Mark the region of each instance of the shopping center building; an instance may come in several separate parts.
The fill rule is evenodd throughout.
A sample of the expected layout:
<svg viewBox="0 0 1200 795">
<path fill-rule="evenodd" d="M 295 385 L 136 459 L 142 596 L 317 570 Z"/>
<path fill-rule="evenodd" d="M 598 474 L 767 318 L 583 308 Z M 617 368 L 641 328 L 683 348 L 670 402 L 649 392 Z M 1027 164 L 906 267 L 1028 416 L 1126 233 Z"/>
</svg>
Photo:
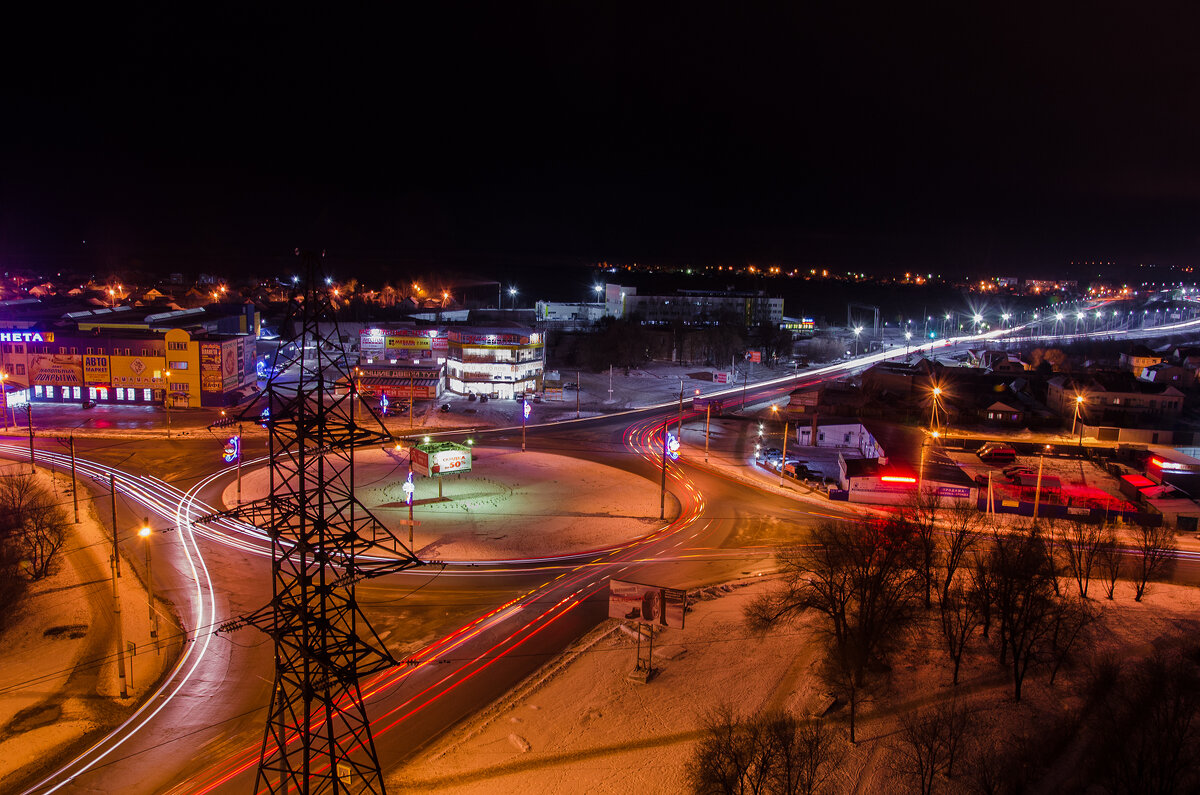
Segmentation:
<svg viewBox="0 0 1200 795">
<path fill-rule="evenodd" d="M 27 401 L 52 403 L 140 405 L 169 405 L 173 408 L 236 405 L 256 392 L 256 346 L 260 318 L 252 305 L 232 304 L 165 312 L 126 307 L 87 310 L 60 314 L 34 301 L 0 302 L 0 369 L 8 386 L 10 406 Z"/>
</svg>

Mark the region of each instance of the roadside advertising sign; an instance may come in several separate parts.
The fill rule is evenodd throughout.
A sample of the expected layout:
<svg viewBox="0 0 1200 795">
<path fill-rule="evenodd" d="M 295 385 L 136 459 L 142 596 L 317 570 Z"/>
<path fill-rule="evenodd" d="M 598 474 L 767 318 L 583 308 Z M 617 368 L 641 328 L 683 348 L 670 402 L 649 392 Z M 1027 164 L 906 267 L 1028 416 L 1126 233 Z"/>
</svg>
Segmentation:
<svg viewBox="0 0 1200 795">
<path fill-rule="evenodd" d="M 667 588 L 613 579 L 610 580 L 609 617 L 627 621 L 683 629 L 687 602 L 687 590 Z"/>
<path fill-rule="evenodd" d="M 416 445 L 411 451 L 413 470 L 420 475 L 427 477 L 472 471 L 471 447 L 450 442 Z"/>
</svg>

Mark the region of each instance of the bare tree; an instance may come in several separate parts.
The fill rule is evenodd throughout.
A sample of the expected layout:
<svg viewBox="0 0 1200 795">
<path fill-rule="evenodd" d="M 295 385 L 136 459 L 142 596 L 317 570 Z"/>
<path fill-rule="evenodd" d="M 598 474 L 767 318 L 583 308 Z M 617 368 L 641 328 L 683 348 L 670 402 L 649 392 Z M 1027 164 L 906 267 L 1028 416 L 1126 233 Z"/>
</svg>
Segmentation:
<svg viewBox="0 0 1200 795">
<path fill-rule="evenodd" d="M 853 743 L 859 689 L 864 685 L 869 663 L 883 658 L 909 617 L 917 585 L 911 524 L 901 521 L 882 521 L 862 525 L 845 522 L 823 522 L 814 530 L 813 544 L 785 552 L 778 557 L 784 573 L 780 587 L 751 602 L 745 613 L 751 628 L 764 629 L 781 620 L 789 620 L 805 609 L 812 609 L 826 618 L 825 629 L 831 640 L 828 657 L 831 680 L 848 690 L 850 713 L 850 738 Z"/>
<path fill-rule="evenodd" d="M 1095 613 L 1084 597 L 1075 598 L 1064 596 L 1056 600 L 1051 613 L 1051 626 L 1045 650 L 1047 662 L 1050 666 L 1050 685 L 1054 684 L 1057 674 L 1064 664 L 1069 661 L 1074 650 L 1082 640 L 1095 620 Z"/>
<path fill-rule="evenodd" d="M 961 662 L 968 640 L 981 622 L 979 602 L 960 585 L 956 585 L 951 589 L 944 593 L 940 603 L 941 627 L 947 650 L 953 665 L 953 684 L 957 687 Z"/>
<path fill-rule="evenodd" d="M 990 557 L 990 567 L 996 580 L 995 605 L 1001 628 L 1000 646 L 1002 665 L 1010 655 L 1015 700 L 1020 701 L 1022 684 L 1031 663 L 1036 659 L 1051 628 L 1055 601 L 1052 583 L 1053 573 L 1041 532 L 1034 526 L 996 537 Z"/>
<path fill-rule="evenodd" d="M 1117 542 L 1116 534 L 1109 526 L 1105 531 L 1098 549 L 1097 555 L 1106 598 L 1110 600 L 1114 600 L 1115 586 L 1124 568 L 1124 556 Z"/>
<path fill-rule="evenodd" d="M 953 763 L 965 739 L 969 723 L 966 711 L 961 705 L 953 702 L 916 713 L 905 714 L 901 719 L 902 728 L 897 742 L 894 746 L 893 765 L 898 772 L 907 776 L 917 784 L 915 790 L 925 795 L 932 795 L 941 776 L 953 777 Z"/>
<path fill-rule="evenodd" d="M 721 704 L 702 718 L 704 735 L 694 751 L 688 774 L 694 792 L 716 795 L 740 795 L 744 793 L 781 793 L 807 795 L 817 792 L 828 776 L 833 759 L 831 739 L 819 724 L 800 725 L 794 717 L 779 710 L 757 715 L 747 720 L 739 720 L 730 704 Z"/>
<path fill-rule="evenodd" d="M 931 608 L 938 554 L 938 523 L 942 509 L 942 497 L 933 491 L 922 492 L 919 488 L 912 493 L 903 506 L 903 515 L 913 526 L 913 538 L 918 575 L 923 589 L 923 603 L 927 610 Z"/>
<path fill-rule="evenodd" d="M 1134 533 L 1136 547 L 1138 555 L 1135 573 L 1135 600 L 1140 602 L 1150 581 L 1166 574 L 1173 565 L 1176 546 L 1173 531 L 1164 525 L 1153 527 L 1139 525 Z"/>
<path fill-rule="evenodd" d="M 1080 597 L 1087 599 L 1091 576 L 1099 562 L 1099 551 L 1105 537 L 1105 527 L 1076 522 L 1065 530 L 1062 541 L 1068 568 L 1077 585 Z"/>
<path fill-rule="evenodd" d="M 1044 519 L 1039 523 L 1034 523 L 1045 551 L 1045 557 L 1051 586 L 1056 597 L 1061 595 L 1059 576 L 1062 570 L 1062 566 L 1060 561 L 1062 522 L 1055 519 Z"/>
<path fill-rule="evenodd" d="M 63 509 L 54 503 L 50 494 L 40 489 L 31 503 L 20 532 L 19 544 L 29 562 L 29 577 L 34 580 L 42 579 L 51 573 L 54 560 L 65 542 L 69 525 L 67 516 Z"/>
<path fill-rule="evenodd" d="M 945 549 L 943 558 L 944 574 L 942 585 L 943 596 L 949 591 L 959 569 L 966 561 L 967 555 L 975 548 L 982 536 L 986 517 L 966 500 L 955 500 L 945 513 Z"/>
</svg>

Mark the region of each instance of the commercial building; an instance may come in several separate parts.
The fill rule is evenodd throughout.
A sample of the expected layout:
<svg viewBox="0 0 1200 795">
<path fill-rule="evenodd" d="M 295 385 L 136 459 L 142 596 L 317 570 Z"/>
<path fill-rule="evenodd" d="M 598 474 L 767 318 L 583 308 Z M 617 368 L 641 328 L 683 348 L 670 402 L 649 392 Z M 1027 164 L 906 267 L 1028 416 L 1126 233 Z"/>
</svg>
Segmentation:
<svg viewBox="0 0 1200 795">
<path fill-rule="evenodd" d="M 34 402 L 133 405 L 161 405 L 168 401 L 172 408 L 233 405 L 251 396 L 257 388 L 255 344 L 260 321 L 251 304 L 168 312 L 149 312 L 123 307 L 59 314 L 27 304 L 16 308 L 1 307 L 0 332 L 0 367 L 21 397 Z"/>
<path fill-rule="evenodd" d="M 453 327 L 448 330 L 448 353 L 446 363 L 447 387 L 453 392 L 461 394 L 476 394 L 499 398 L 509 398 L 540 391 L 544 374 L 545 358 L 543 334 L 527 328 L 499 327 Z"/>
</svg>

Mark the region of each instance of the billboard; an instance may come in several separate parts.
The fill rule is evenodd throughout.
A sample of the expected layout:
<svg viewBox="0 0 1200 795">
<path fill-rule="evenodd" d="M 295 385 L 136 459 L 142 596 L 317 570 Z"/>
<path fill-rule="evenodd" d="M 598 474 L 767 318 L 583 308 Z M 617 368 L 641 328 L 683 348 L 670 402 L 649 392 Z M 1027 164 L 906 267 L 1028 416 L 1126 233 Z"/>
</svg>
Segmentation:
<svg viewBox="0 0 1200 795">
<path fill-rule="evenodd" d="M 223 381 L 221 373 L 222 362 L 221 347 L 220 343 L 200 343 L 200 383 L 202 392 L 221 392 L 223 387 Z"/>
<path fill-rule="evenodd" d="M 683 629 L 687 602 L 687 590 L 660 587 L 620 580 L 610 579 L 609 617 L 627 621 Z"/>
<path fill-rule="evenodd" d="M 86 386 L 101 386 L 108 387 L 110 383 L 110 374 L 109 357 L 105 355 L 86 355 L 83 360 Z"/>
<path fill-rule="evenodd" d="M 111 382 L 114 387 L 139 388 L 153 388 L 161 386 L 159 380 L 154 377 L 155 370 L 162 367 L 163 363 L 162 358 L 154 358 L 148 363 L 143 357 L 110 356 L 110 365 L 112 376 Z"/>
<path fill-rule="evenodd" d="M 29 356 L 29 384 L 37 385 L 83 386 L 83 364 L 82 357 L 78 355 L 61 355 L 35 354 Z"/>
<path fill-rule="evenodd" d="M 757 350 L 750 350 L 745 353 L 745 359 L 746 359 L 753 363 L 761 363 L 761 351 Z"/>
<path fill-rule="evenodd" d="M 426 477 L 465 472 L 471 471 L 472 466 L 471 447 L 447 442 L 418 445 L 412 448 L 411 454 L 414 471 Z"/>
</svg>

